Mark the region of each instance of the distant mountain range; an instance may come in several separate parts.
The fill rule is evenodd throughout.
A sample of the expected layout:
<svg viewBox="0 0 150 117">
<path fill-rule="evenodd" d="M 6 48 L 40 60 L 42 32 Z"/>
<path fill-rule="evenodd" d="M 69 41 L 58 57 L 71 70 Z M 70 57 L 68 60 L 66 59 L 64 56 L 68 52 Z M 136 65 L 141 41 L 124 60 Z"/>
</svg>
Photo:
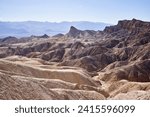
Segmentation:
<svg viewBox="0 0 150 117">
<path fill-rule="evenodd" d="M 46 22 L 30 21 L 27 21 L 23 22 L 0 22 L 0 37 L 4 37 L 11 36 L 21 37 L 35 35 L 41 35 L 45 34 L 50 35 L 55 35 L 59 33 L 61 33 L 63 34 L 68 32 L 71 26 L 73 26 L 79 29 L 84 30 L 103 30 L 105 27 L 110 25 L 110 24 L 99 22 L 90 22 L 86 21 L 72 22 L 62 22 L 58 23 L 50 22 Z"/>
</svg>

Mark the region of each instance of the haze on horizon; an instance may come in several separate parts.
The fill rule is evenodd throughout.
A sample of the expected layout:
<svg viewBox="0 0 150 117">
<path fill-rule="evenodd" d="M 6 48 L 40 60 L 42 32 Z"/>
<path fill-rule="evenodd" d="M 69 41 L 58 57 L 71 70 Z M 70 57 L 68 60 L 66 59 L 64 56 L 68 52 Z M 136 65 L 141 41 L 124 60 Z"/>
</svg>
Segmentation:
<svg viewBox="0 0 150 117">
<path fill-rule="evenodd" d="M 0 21 L 47 21 L 52 22 L 73 21 L 81 21 L 102 22 L 116 24 L 119 20 L 126 19 L 130 19 L 134 18 L 146 21 L 150 21 L 150 17 L 149 13 L 150 9 L 149 4 L 150 6 L 150 1 L 148 0 L 0 0 Z"/>
</svg>

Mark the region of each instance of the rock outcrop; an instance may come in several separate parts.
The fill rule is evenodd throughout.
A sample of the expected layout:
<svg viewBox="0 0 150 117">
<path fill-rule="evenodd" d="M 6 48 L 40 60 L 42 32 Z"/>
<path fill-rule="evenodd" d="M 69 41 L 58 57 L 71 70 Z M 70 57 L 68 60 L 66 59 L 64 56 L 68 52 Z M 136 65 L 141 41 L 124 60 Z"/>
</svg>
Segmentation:
<svg viewBox="0 0 150 117">
<path fill-rule="evenodd" d="M 94 36 L 96 33 L 96 31 L 90 30 L 85 30 L 83 31 L 76 28 L 72 26 L 71 26 L 69 31 L 65 36 L 68 38 L 88 38 Z"/>
</svg>

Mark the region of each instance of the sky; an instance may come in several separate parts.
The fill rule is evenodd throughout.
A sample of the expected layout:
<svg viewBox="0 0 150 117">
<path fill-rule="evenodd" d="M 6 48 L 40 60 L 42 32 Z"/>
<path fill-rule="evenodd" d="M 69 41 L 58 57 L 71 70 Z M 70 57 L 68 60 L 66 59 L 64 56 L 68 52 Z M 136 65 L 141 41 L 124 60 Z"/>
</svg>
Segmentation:
<svg viewBox="0 0 150 117">
<path fill-rule="evenodd" d="M 150 21 L 150 0 L 0 0 L 0 21 L 47 21 L 52 22 L 73 21 L 83 21 L 102 22 L 115 24 L 119 21 L 117 20 L 132 19 L 134 18 L 146 21 Z"/>
</svg>

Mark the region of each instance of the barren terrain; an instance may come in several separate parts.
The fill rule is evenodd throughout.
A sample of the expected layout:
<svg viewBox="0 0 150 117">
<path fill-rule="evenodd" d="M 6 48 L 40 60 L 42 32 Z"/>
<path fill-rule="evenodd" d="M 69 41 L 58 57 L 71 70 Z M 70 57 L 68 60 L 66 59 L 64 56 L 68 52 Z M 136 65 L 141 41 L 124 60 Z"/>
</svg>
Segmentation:
<svg viewBox="0 0 150 117">
<path fill-rule="evenodd" d="M 0 99 L 54 99 L 79 100 L 79 99 L 83 100 L 88 99 L 88 100 L 125 99 L 150 99 L 150 22 L 145 22 L 134 19 L 132 20 L 127 20 L 119 21 L 117 25 L 107 27 L 102 31 L 84 30 L 79 30 L 72 26 L 67 34 L 64 35 L 60 34 L 50 37 L 46 35 L 40 36 L 32 36 L 19 39 L 15 37 L 7 37 L 0 40 Z"/>
</svg>

